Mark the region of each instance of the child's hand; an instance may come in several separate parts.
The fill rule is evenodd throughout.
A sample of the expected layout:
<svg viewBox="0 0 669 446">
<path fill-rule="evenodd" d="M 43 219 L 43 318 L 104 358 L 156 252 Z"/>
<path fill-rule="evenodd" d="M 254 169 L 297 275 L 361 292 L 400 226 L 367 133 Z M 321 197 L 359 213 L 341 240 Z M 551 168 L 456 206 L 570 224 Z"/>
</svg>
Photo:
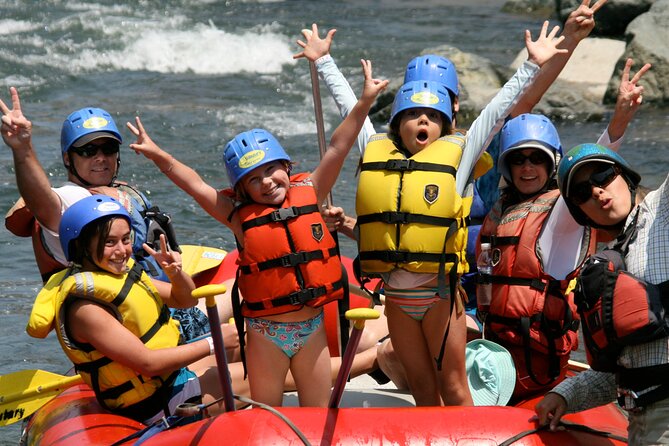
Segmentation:
<svg viewBox="0 0 669 446">
<path fill-rule="evenodd" d="M 383 91 L 387 86 L 389 82 L 388 80 L 384 80 L 372 78 L 372 64 L 370 60 L 361 59 L 361 63 L 364 75 L 364 86 L 361 98 L 362 101 L 366 101 L 373 102 L 381 91 Z"/>
<path fill-rule="evenodd" d="M 146 243 L 143 244 L 143 249 L 153 257 L 161 266 L 169 278 L 173 278 L 182 271 L 182 260 L 179 252 L 168 250 L 165 235 L 161 233 L 160 238 L 160 251 L 158 252 L 154 250 Z"/>
<path fill-rule="evenodd" d="M 10 148 L 15 149 L 30 147 L 32 126 L 31 122 L 22 114 L 19 96 L 18 92 L 15 87 L 10 87 L 10 92 L 12 103 L 12 110 L 0 99 L 0 109 L 2 112 L 2 123 L 0 129 L 4 141 Z"/>
<path fill-rule="evenodd" d="M 622 75 L 617 98 L 616 107 L 633 114 L 642 103 L 644 87 L 638 84 L 638 83 L 646 72 L 651 68 L 651 64 L 647 63 L 630 79 L 630 73 L 633 62 L 632 58 L 628 58 L 625 65 Z"/>
<path fill-rule="evenodd" d="M 328 229 L 328 231 L 333 232 L 339 230 L 343 225 L 346 219 L 346 216 L 343 208 L 335 206 L 321 209 L 321 213 L 324 220 Z"/>
<path fill-rule="evenodd" d="M 580 41 L 589 35 L 595 25 L 594 15 L 608 0 L 599 0 L 591 7 L 589 7 L 591 0 L 583 0 L 580 6 L 569 15 L 564 25 L 563 35 L 576 41 Z"/>
<path fill-rule="evenodd" d="M 135 117 L 136 127 L 128 122 L 126 126 L 137 138 L 136 142 L 128 146 L 138 154 L 142 154 L 148 158 L 153 160 L 152 155 L 159 153 L 162 150 L 153 142 L 144 128 L 139 117 Z"/>
<path fill-rule="evenodd" d="M 547 32 L 549 22 L 545 21 L 536 42 L 532 40 L 531 32 L 528 30 L 525 31 L 525 41 L 528 54 L 528 60 L 536 64 L 540 67 L 553 57 L 556 54 L 563 53 L 568 53 L 568 49 L 558 49 L 557 47 L 565 38 L 563 35 L 558 38 L 554 38 L 561 27 L 555 26 L 548 35 Z"/>
<path fill-rule="evenodd" d="M 302 32 L 306 40 L 306 44 L 303 40 L 297 40 L 297 44 L 301 46 L 304 50 L 292 56 L 295 59 L 305 57 L 310 61 L 314 62 L 321 57 L 329 54 L 333 37 L 336 32 L 336 29 L 329 30 L 324 40 L 319 37 L 317 25 L 315 23 L 311 25 L 313 30 L 303 29 Z"/>
</svg>

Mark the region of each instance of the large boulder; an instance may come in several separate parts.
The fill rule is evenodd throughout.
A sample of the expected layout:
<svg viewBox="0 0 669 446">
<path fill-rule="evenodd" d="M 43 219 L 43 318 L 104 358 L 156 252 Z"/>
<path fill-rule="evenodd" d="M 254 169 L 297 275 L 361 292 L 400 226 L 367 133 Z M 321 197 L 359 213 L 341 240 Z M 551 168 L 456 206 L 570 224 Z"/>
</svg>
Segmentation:
<svg viewBox="0 0 669 446">
<path fill-rule="evenodd" d="M 669 45 L 669 0 L 657 0 L 648 12 L 639 16 L 628 25 L 626 36 L 628 42 L 624 53 L 617 62 L 615 72 L 608 86 L 605 102 L 615 102 L 620 77 L 627 58 L 632 58 L 635 62 L 633 73 L 645 63 L 652 63 L 652 69 L 645 74 L 641 83 L 644 87 L 644 100 L 648 102 L 659 103 L 669 102 Z"/>
<path fill-rule="evenodd" d="M 609 0 L 596 14 L 596 24 L 592 35 L 602 36 L 617 37 L 623 36 L 629 23 L 638 16 L 648 11 L 657 0 Z M 564 23 L 570 13 L 576 9 L 582 2 L 581 0 L 555 0 L 559 19 Z M 596 0 L 592 0 L 590 4 L 594 4 Z"/>
<path fill-rule="evenodd" d="M 555 4 L 555 0 L 507 0 L 501 10 L 506 13 L 528 15 L 534 17 L 550 19 L 555 16 L 556 12 Z"/>
</svg>

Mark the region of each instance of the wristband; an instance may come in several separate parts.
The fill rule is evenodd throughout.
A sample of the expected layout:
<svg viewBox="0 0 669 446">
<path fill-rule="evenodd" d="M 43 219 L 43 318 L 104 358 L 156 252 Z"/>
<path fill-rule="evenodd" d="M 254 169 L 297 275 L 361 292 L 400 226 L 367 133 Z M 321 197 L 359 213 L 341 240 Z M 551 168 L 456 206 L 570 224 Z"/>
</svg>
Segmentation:
<svg viewBox="0 0 669 446">
<path fill-rule="evenodd" d="M 208 341 L 209 347 L 209 354 L 210 356 L 215 354 L 214 342 L 212 337 L 207 337 L 206 340 Z"/>
</svg>

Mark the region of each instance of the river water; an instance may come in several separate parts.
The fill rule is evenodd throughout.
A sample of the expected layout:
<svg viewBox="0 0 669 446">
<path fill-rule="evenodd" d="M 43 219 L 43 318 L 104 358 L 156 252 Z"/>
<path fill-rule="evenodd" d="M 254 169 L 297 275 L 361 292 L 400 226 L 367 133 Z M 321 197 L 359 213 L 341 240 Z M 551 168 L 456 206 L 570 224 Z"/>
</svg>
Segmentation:
<svg viewBox="0 0 669 446">
<path fill-rule="evenodd" d="M 540 20 L 500 13 L 501 0 L 471 0 L 407 2 L 395 0 L 315 1 L 236 1 L 192 0 L 103 2 L 0 0 L 0 96 L 7 102 L 9 85 L 18 87 L 22 97 L 24 113 L 34 124 L 34 142 L 39 158 L 55 185 L 65 180 L 59 149 L 59 131 L 66 114 L 85 106 L 103 107 L 114 115 L 119 127 L 139 113 L 153 139 L 181 160 L 195 168 L 211 184 L 219 188 L 227 185 L 220 153 L 226 141 L 240 131 L 262 126 L 275 134 L 298 164 L 298 171 L 312 169 L 319 159 L 307 61 L 291 59 L 300 30 L 315 21 L 323 28 L 338 28 L 332 53 L 357 93 L 361 87 L 360 57 L 373 60 L 375 77 L 400 77 L 407 62 L 425 48 L 445 43 L 508 65 L 523 46 L 523 29 L 539 30 Z M 0 375 L 24 369 L 41 369 L 62 373 L 69 365 L 52 334 L 46 341 L 29 338 L 24 330 L 34 297 L 41 287 L 29 240 L 16 237 L 3 228 L 0 232 L 0 358 Z M 209 245 L 229 250 L 235 248 L 231 234 L 165 178 L 150 162 L 127 149 L 130 133 L 122 129 L 126 147 L 122 152 L 121 178 L 139 186 L 158 205 L 172 214 L 181 243 Z M 646 186 L 658 186 L 669 169 L 669 138 L 665 130 L 668 109 L 643 109 L 629 131 L 621 153 L 642 173 Z M 594 140 L 606 126 L 601 122 L 571 122 L 559 124 L 564 148 Z M 11 152 L 3 145 L 0 151 L 0 208 L 8 210 L 17 197 Z M 352 213 L 357 157 L 352 153 L 333 192 L 334 202 Z M 324 95 L 325 124 L 328 135 L 340 121 L 333 103 Z M 16 444 L 20 432 L 17 425 L 0 429 L 0 444 Z M 343 253 L 354 256 L 355 245 L 343 240 Z"/>
</svg>

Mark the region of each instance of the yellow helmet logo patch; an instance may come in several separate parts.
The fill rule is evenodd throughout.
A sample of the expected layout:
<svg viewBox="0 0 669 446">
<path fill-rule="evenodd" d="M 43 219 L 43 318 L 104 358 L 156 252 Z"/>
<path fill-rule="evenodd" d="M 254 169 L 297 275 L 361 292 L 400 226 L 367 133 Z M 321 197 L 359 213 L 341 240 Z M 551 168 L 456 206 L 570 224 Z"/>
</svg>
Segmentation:
<svg viewBox="0 0 669 446">
<path fill-rule="evenodd" d="M 83 123 L 83 127 L 87 129 L 95 129 L 107 126 L 108 122 L 105 118 L 101 117 L 92 117 L 88 119 Z"/>
<path fill-rule="evenodd" d="M 434 93 L 423 91 L 425 92 L 421 92 L 413 94 L 410 99 L 413 103 L 425 105 L 433 105 L 439 103 L 439 99 Z"/>
<path fill-rule="evenodd" d="M 245 154 L 239 159 L 238 166 L 241 168 L 249 168 L 255 165 L 265 158 L 265 152 L 262 150 L 254 150 Z"/>
</svg>

